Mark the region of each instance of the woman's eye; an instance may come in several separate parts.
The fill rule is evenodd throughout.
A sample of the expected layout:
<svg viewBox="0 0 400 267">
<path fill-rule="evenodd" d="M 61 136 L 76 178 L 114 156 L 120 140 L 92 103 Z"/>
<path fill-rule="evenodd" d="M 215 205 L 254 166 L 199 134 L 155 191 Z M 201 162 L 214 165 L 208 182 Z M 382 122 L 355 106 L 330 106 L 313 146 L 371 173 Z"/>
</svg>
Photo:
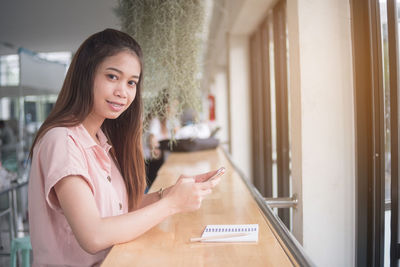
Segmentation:
<svg viewBox="0 0 400 267">
<path fill-rule="evenodd" d="M 136 86 L 137 83 L 136 82 L 132 80 L 133 81 L 129 81 L 128 84 L 132 86 Z"/>
<path fill-rule="evenodd" d="M 108 74 L 108 76 L 107 74 L 108 78 L 113 79 L 111 80 L 116 80 L 117 78 L 117 76 L 112 74 Z"/>
</svg>

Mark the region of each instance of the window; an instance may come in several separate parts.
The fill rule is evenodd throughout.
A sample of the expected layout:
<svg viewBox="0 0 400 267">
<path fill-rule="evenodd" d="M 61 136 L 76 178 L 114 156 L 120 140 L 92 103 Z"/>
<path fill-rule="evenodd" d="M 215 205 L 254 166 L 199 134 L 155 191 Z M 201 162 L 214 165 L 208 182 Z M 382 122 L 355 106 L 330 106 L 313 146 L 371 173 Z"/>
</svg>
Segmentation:
<svg viewBox="0 0 400 267">
<path fill-rule="evenodd" d="M 18 55 L 7 55 L 5 56 L 0 56 L 0 86 L 15 86 L 19 84 L 19 59 Z"/>
<path fill-rule="evenodd" d="M 398 266 L 399 253 L 398 194 L 398 153 L 399 149 L 398 116 L 399 109 L 398 100 L 398 55 L 398 14 L 395 0 L 379 0 L 358 1 L 352 0 L 354 74 L 356 115 L 357 191 L 357 266 Z"/>
<path fill-rule="evenodd" d="M 255 186 L 264 197 L 290 197 L 291 191 L 289 120 L 288 77 L 288 42 L 286 26 L 286 1 L 279 1 L 272 9 L 251 37 L 250 42 L 251 63 L 252 113 L 252 128 L 253 174 Z M 290 209 L 279 209 L 278 214 L 286 226 L 290 229 Z"/>
</svg>

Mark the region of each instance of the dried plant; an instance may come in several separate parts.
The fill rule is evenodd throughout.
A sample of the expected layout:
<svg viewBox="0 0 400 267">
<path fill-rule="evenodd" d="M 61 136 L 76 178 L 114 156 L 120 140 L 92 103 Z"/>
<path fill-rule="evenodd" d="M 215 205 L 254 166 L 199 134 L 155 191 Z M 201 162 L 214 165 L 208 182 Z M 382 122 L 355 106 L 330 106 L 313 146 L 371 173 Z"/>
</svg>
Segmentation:
<svg viewBox="0 0 400 267">
<path fill-rule="evenodd" d="M 176 117 L 180 116 L 184 108 L 189 108 L 199 112 L 201 108 L 201 92 L 200 88 L 201 64 L 203 53 L 203 44 L 202 33 L 204 29 L 204 0 L 120 0 L 116 11 L 121 21 L 122 30 L 130 34 L 141 45 L 144 55 L 144 82 L 143 91 L 145 127 L 148 122 L 147 118 L 155 116 L 165 116 L 165 100 L 161 97 L 157 97 L 159 91 L 164 89 L 168 90 L 168 103 L 175 103 Z"/>
</svg>

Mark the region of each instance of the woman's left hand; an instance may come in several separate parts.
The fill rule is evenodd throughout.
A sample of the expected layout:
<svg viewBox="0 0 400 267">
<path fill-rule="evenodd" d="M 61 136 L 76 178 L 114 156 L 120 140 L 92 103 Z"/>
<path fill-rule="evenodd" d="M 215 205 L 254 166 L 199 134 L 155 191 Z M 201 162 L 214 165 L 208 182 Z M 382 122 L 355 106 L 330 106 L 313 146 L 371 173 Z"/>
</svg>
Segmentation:
<svg viewBox="0 0 400 267">
<path fill-rule="evenodd" d="M 184 174 L 180 175 L 176 183 L 178 183 L 179 180 L 187 178 L 192 178 L 192 176 L 195 180 L 195 183 L 205 183 L 204 185 L 210 188 L 214 188 L 220 182 L 221 178 L 222 177 L 216 177 L 215 179 L 209 180 L 211 177 L 215 175 L 218 171 L 219 170 L 216 170 L 196 175 L 195 176 L 185 175 Z M 164 195 L 167 195 L 170 190 L 172 186 L 164 189 Z"/>
</svg>

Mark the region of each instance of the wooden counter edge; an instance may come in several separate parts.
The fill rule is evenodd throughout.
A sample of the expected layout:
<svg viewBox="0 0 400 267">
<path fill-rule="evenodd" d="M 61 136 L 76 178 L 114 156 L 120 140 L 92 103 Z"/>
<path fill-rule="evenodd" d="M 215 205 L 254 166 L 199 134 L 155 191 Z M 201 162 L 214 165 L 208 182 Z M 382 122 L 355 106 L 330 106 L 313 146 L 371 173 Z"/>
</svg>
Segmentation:
<svg viewBox="0 0 400 267">
<path fill-rule="evenodd" d="M 222 151 L 226 158 L 230 163 L 239 175 L 249 191 L 254 198 L 257 203 L 259 208 L 267 223 L 272 232 L 287 255 L 291 262 L 295 266 L 300 266 L 304 267 L 311 266 L 316 266 L 306 254 L 303 248 L 292 234 L 284 225 L 277 215 L 274 214 L 270 207 L 266 205 L 263 197 L 249 180 L 245 176 L 242 172 L 233 162 L 229 154 L 222 147 L 217 148 Z"/>
</svg>

